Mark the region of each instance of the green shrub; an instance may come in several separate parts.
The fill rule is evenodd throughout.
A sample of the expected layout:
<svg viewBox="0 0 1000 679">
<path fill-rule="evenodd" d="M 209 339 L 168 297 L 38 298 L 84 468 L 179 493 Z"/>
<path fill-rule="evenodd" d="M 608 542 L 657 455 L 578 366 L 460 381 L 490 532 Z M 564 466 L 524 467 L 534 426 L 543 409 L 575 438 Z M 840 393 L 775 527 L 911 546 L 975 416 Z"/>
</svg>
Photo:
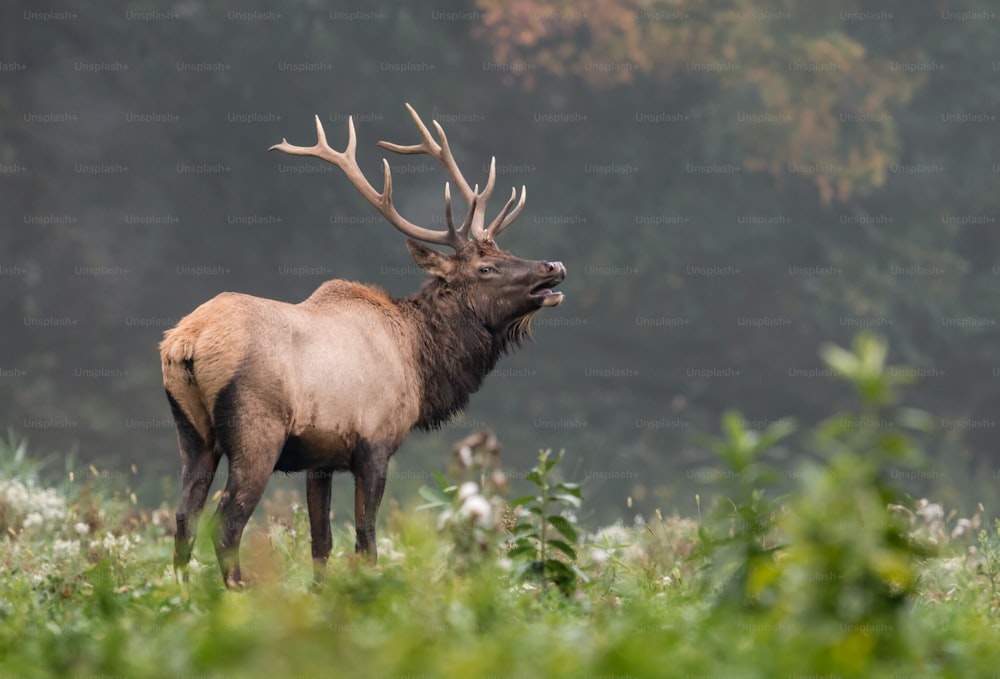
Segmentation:
<svg viewBox="0 0 1000 679">
<path fill-rule="evenodd" d="M 578 484 L 565 482 L 551 482 L 551 472 L 563 458 L 564 450 L 553 458 L 548 450 L 539 452 L 538 462 L 526 476 L 526 480 L 537 488 L 537 494 L 523 497 L 512 502 L 511 506 L 521 510 L 512 531 L 513 537 L 506 556 L 521 562 L 516 571 L 522 576 L 540 581 L 543 594 L 550 583 L 566 596 L 575 592 L 578 580 L 586 581 L 587 577 L 576 565 L 579 534 L 577 527 L 561 513 L 561 509 L 578 509 L 582 502 L 582 495 Z"/>
</svg>

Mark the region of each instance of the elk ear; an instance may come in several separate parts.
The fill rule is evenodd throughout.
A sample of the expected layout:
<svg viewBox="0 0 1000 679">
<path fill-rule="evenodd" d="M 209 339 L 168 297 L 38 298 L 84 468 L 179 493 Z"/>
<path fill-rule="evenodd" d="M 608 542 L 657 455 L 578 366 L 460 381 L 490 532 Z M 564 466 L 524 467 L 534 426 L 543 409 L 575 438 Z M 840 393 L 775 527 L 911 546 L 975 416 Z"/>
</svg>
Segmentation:
<svg viewBox="0 0 1000 679">
<path fill-rule="evenodd" d="M 452 257 L 437 250 L 428 247 L 413 239 L 407 239 L 406 245 L 415 263 L 423 270 L 429 274 L 443 278 L 447 278 L 454 268 L 454 262 Z"/>
</svg>

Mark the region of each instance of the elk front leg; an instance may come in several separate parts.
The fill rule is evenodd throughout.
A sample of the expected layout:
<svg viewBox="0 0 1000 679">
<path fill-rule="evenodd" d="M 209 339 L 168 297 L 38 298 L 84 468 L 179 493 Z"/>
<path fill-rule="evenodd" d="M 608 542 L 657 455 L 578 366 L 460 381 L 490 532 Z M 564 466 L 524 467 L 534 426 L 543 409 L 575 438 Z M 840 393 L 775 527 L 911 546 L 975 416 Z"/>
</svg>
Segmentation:
<svg viewBox="0 0 1000 679">
<path fill-rule="evenodd" d="M 355 478 L 355 513 L 356 535 L 356 553 L 360 554 L 364 553 L 368 561 L 374 564 L 377 560 L 376 533 L 376 519 L 386 482 L 389 454 L 377 448 L 362 449 L 356 457 L 357 461 L 353 470 Z"/>
<path fill-rule="evenodd" d="M 310 523 L 312 556 L 314 565 L 314 580 L 318 583 L 322 581 L 325 571 L 328 558 L 332 548 L 332 537 L 330 517 L 332 470 L 307 470 L 306 492 L 307 504 Z"/>
</svg>

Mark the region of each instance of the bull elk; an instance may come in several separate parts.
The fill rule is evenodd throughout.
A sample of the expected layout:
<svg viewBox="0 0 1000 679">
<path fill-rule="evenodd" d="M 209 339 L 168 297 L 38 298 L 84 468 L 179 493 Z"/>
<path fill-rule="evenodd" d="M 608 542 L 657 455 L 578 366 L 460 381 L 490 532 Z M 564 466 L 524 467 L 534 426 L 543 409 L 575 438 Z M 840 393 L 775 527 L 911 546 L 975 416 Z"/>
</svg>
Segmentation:
<svg viewBox="0 0 1000 679">
<path fill-rule="evenodd" d="M 450 186 L 444 183 L 446 230 L 434 230 L 415 225 L 400 215 L 393 204 L 390 166 L 384 159 L 384 190 L 377 192 L 357 165 L 354 120 L 349 118 L 347 149 L 341 153 L 329 147 L 321 120 L 316 116 L 317 143 L 310 147 L 293 146 L 285 140 L 269 149 L 322 159 L 339 167 L 362 196 L 404 235 L 412 258 L 430 277 L 415 295 L 394 299 L 379 287 L 341 280 L 329 280 L 298 305 L 226 291 L 207 301 L 166 332 L 160 348 L 164 386 L 177 427 L 182 468 L 182 493 L 176 516 L 174 568 L 186 581 L 197 521 L 222 456 L 228 457 L 229 475 L 217 509 L 220 525 L 214 545 L 226 587 L 243 586 L 238 554 L 242 533 L 273 472 L 305 472 L 312 555 L 317 578 L 321 577 L 332 546 L 330 518 L 331 474 L 349 470 L 355 481 L 356 551 L 374 562 L 377 558 L 375 521 L 385 486 L 388 462 L 412 429 L 434 429 L 462 410 L 502 354 L 518 346 L 530 331 L 530 319 L 540 308 L 559 305 L 564 295 L 553 290 L 567 275 L 562 262 L 524 260 L 498 248 L 494 239 L 516 219 L 525 204 L 526 189 L 514 190 L 497 216 L 486 226 L 486 207 L 495 185 L 495 157 L 484 190 L 470 186 L 457 165 L 442 127 L 435 121 L 436 141 L 415 111 L 406 104 L 423 140 L 409 147 L 382 141 L 379 146 L 399 154 L 427 154 L 441 164 L 468 206 L 464 220 L 457 228 L 453 219 Z M 430 248 L 418 241 L 451 247 L 453 254 Z"/>
</svg>

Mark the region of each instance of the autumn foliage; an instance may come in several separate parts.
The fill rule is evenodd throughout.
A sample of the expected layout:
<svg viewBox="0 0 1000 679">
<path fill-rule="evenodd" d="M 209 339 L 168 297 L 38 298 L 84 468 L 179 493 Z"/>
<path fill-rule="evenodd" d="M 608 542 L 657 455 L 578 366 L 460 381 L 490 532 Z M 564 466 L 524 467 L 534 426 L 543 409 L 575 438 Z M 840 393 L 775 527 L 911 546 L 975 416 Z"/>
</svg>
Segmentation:
<svg viewBox="0 0 1000 679">
<path fill-rule="evenodd" d="M 739 162 L 746 171 L 767 173 L 773 176 L 804 175 L 814 182 L 824 203 L 847 201 L 854 194 L 882 185 L 899 148 L 893 113 L 909 101 L 922 75 L 897 68 L 900 58 L 872 54 L 852 33 L 857 24 L 851 12 L 817 11 L 817 17 L 806 17 L 789 3 L 697 0 L 640 3 L 634 0 L 528 1 L 477 0 L 484 16 L 478 35 L 490 43 L 496 64 L 506 72 L 507 82 L 530 90 L 569 77 L 579 80 L 601 96 L 614 96 L 614 89 L 643 78 L 672 83 L 686 79 L 715 92 L 710 105 L 694 114 L 704 121 L 709 143 L 719 148 L 729 162 Z"/>
</svg>

